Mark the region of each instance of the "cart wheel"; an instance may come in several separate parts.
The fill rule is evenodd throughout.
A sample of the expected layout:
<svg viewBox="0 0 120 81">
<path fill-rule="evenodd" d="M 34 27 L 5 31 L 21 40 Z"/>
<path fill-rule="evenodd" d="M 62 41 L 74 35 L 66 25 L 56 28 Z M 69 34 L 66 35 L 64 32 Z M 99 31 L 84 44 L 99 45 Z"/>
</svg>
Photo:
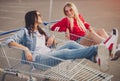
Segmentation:
<svg viewBox="0 0 120 81">
<path fill-rule="evenodd" d="M 26 81 L 37 81 L 37 79 L 33 77 L 31 77 Z"/>
<path fill-rule="evenodd" d="M 42 81 L 50 81 L 50 79 L 48 78 L 46 78 Z"/>
</svg>

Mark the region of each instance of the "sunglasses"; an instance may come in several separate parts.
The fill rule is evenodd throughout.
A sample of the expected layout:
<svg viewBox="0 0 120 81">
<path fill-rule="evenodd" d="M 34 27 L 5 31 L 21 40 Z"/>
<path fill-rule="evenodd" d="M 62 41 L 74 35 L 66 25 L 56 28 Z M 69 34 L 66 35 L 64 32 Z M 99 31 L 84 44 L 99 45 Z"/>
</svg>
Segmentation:
<svg viewBox="0 0 120 81">
<path fill-rule="evenodd" d="M 65 13 L 72 12 L 74 10 L 71 8 L 67 10 L 65 10 Z"/>
<path fill-rule="evenodd" d="M 41 17 L 41 15 L 39 14 L 36 15 Z"/>
</svg>

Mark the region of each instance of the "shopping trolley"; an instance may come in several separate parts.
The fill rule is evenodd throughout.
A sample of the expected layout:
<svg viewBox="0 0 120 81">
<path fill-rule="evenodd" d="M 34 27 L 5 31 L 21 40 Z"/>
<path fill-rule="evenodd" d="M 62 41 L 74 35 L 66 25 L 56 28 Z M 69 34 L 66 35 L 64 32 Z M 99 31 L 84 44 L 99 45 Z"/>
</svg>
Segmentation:
<svg viewBox="0 0 120 81">
<path fill-rule="evenodd" d="M 20 78 L 21 79 L 27 79 L 27 81 L 35 81 L 39 79 L 41 81 L 111 81 L 111 80 L 113 76 L 95 69 L 89 67 L 87 63 L 88 63 L 86 59 L 83 59 L 65 60 L 48 55 L 43 55 L 41 54 L 42 57 L 50 59 L 49 61 L 49 65 L 48 63 L 41 62 L 41 63 L 32 62 L 24 60 L 21 60 L 21 55 L 24 50 L 25 49 L 21 49 L 14 47 L 9 47 L 9 46 L 5 44 L 0 40 L 0 72 L 1 72 L 4 74 L 0 77 L 2 78 L 1 81 L 6 81 L 4 80 L 8 77 L 5 75 L 12 75 Z M 57 45 L 62 45 L 65 41 L 59 39 L 56 41 L 59 41 Z M 9 33 L 19 31 L 19 29 L 15 29 L 17 30 L 12 30 L 7 32 L 8 35 Z M 0 36 L 4 34 L 6 34 L 6 31 L 5 33 L 1 33 Z M 24 62 L 28 63 L 26 64 L 22 63 Z M 4 39 L 2 38 L 1 38 L 2 40 Z M 58 37 L 58 34 L 57 35 Z"/>
<path fill-rule="evenodd" d="M 0 71 L 4 73 L 1 81 L 3 81 L 7 78 L 6 75 L 12 75 L 16 76 L 20 78 L 24 78 L 28 80 L 29 81 L 37 81 L 35 80 L 40 79 L 42 81 L 74 81 L 111 81 L 111 79 L 113 76 L 94 69 L 89 67 L 87 64 L 87 60 L 86 59 L 74 60 L 65 60 L 51 56 L 47 55 L 43 55 L 41 54 L 42 57 L 50 59 L 49 62 L 49 64 L 43 63 L 42 62 L 38 64 L 38 63 L 26 61 L 25 60 L 21 60 L 21 54 L 23 50 L 18 48 L 12 47 L 11 48 L 4 44 L 5 43 L 0 43 L 0 66 Z M 21 61 L 25 61 L 26 62 L 30 64 L 25 64 L 21 63 Z M 52 63 L 55 66 L 51 66 Z M 56 64 L 58 65 L 55 65 Z"/>
</svg>

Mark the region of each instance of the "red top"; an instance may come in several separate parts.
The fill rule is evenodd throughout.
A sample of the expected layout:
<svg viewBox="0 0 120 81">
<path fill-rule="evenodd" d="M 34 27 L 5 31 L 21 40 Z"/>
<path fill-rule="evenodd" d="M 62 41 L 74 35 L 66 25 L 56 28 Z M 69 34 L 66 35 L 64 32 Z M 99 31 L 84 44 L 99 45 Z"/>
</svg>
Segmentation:
<svg viewBox="0 0 120 81">
<path fill-rule="evenodd" d="M 84 30 L 81 27 L 78 26 L 76 19 L 74 19 L 74 24 L 73 25 L 74 25 L 73 29 L 71 30 L 71 28 L 70 28 L 70 23 L 67 17 L 64 18 L 55 24 L 51 28 L 52 31 L 58 31 L 58 32 L 66 32 L 66 28 L 68 28 L 70 33 L 70 40 L 76 40 L 81 37 L 80 36 L 84 36 L 86 34 L 86 31 Z M 89 29 L 90 28 L 90 25 L 88 23 L 85 22 L 85 20 L 83 18 L 80 14 L 79 17 L 83 23 L 86 28 L 86 29 Z M 75 36 L 75 35 L 77 35 Z M 79 37 L 78 37 L 79 36 Z"/>
</svg>

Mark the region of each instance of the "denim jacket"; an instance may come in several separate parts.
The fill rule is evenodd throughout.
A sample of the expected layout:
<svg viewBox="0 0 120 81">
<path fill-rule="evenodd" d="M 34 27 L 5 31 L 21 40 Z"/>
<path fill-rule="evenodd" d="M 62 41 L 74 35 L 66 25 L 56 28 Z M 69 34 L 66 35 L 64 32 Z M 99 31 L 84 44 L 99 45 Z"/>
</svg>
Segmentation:
<svg viewBox="0 0 120 81">
<path fill-rule="evenodd" d="M 28 30 L 25 28 L 21 28 L 23 29 L 20 29 L 17 33 L 13 35 L 8 38 L 7 39 L 5 42 L 7 44 L 13 41 L 23 45 L 29 48 L 29 50 L 34 51 L 35 50 L 36 42 L 36 33 L 32 33 L 34 34 L 31 36 L 28 34 Z M 24 51 L 23 50 L 22 57 L 23 63 L 27 63 L 25 61 L 26 59 Z"/>
</svg>

